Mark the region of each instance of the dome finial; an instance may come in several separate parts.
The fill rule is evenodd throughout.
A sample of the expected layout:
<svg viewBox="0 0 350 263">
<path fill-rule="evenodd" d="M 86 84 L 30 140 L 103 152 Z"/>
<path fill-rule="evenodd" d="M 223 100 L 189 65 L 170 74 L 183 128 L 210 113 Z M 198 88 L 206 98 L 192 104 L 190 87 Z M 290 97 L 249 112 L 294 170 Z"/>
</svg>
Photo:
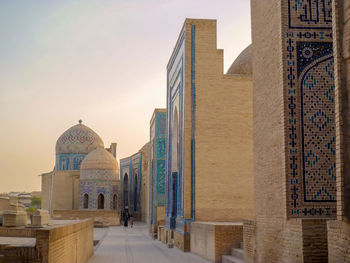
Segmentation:
<svg viewBox="0 0 350 263">
<path fill-rule="evenodd" d="M 78 121 L 80 125 L 81 123 L 82 125 L 82 120 L 81 119 Z"/>
</svg>

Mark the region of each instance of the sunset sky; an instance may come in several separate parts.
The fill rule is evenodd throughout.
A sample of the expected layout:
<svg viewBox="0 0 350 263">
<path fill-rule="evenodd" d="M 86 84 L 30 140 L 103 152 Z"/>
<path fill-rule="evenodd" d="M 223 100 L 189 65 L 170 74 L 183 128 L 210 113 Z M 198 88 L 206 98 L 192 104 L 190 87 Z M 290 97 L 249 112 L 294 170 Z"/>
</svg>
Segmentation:
<svg viewBox="0 0 350 263">
<path fill-rule="evenodd" d="M 0 157 L 0 192 L 40 190 L 41 179 L 38 175 L 52 170 L 54 166 L 56 140 L 66 130 L 82 119 L 83 123 L 99 134 L 107 147 L 112 142 L 117 142 L 117 159 L 126 157 L 138 151 L 149 139 L 149 122 L 154 109 L 165 107 L 166 101 L 166 66 L 185 18 L 206 18 L 217 19 L 218 31 L 218 48 L 224 49 L 225 71 L 243 49 L 251 42 L 250 19 L 250 0 L 82 0 L 74 1 L 20 0 L 0 1 L 0 134 L 1 138 Z"/>
</svg>

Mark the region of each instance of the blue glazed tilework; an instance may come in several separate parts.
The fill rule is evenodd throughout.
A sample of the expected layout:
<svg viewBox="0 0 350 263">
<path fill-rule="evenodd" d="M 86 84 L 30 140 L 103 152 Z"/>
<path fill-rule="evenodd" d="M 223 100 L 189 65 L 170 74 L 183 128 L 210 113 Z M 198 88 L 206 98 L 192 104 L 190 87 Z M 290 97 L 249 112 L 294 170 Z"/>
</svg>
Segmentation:
<svg viewBox="0 0 350 263">
<path fill-rule="evenodd" d="M 86 156 L 88 154 L 57 154 L 56 157 L 56 170 L 62 171 L 63 170 L 80 170 L 80 165 L 83 160 Z"/>
<path fill-rule="evenodd" d="M 288 7 L 289 19 L 288 23 L 290 29 L 325 29 L 332 30 L 332 0 L 288 0 Z"/>
<path fill-rule="evenodd" d="M 287 215 L 291 218 L 334 218 L 336 214 L 336 187 L 335 164 L 335 134 L 334 65 L 333 57 L 331 9 L 332 0 L 288 0 L 288 4 L 284 3 L 283 11 L 289 15 L 283 25 L 284 31 L 283 45 L 285 113 L 286 153 Z"/>
</svg>

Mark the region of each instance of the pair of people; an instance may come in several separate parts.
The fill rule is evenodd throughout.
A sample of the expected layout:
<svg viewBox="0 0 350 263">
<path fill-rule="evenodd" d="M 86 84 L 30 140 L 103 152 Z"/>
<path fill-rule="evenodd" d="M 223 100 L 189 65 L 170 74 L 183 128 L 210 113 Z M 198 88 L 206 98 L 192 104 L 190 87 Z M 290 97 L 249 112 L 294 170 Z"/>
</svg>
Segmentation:
<svg viewBox="0 0 350 263">
<path fill-rule="evenodd" d="M 133 215 L 128 213 L 127 211 L 125 214 L 124 212 L 122 216 L 124 223 L 124 227 L 128 227 L 128 223 L 130 220 L 130 226 L 133 227 L 134 219 Z"/>
</svg>

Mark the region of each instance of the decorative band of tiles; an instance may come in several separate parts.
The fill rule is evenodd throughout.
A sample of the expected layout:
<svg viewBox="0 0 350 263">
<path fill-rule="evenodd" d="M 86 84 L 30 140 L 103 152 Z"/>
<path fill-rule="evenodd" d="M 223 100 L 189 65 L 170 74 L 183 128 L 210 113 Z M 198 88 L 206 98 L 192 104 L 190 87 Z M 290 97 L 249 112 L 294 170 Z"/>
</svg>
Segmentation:
<svg viewBox="0 0 350 263">
<path fill-rule="evenodd" d="M 284 81 L 285 125 L 286 167 L 287 213 L 289 218 L 334 218 L 336 214 L 335 133 L 334 67 L 332 38 L 332 29 L 331 12 L 332 0 L 288 0 L 282 1 L 283 33 L 283 59 Z"/>
</svg>

